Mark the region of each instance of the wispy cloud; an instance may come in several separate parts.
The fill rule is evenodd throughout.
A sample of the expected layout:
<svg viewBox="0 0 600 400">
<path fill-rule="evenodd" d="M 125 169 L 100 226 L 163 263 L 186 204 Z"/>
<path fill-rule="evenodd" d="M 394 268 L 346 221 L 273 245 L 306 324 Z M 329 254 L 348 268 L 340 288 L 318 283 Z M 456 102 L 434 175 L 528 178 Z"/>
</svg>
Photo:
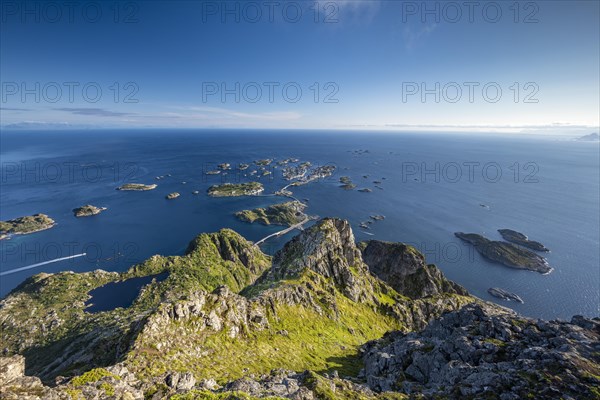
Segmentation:
<svg viewBox="0 0 600 400">
<path fill-rule="evenodd" d="M 0 107 L 0 111 L 31 111 L 31 109 L 23 108 L 14 108 L 4 107 Z"/>
<path fill-rule="evenodd" d="M 13 123 L 2 126 L 5 129 L 63 129 L 72 127 L 71 123 L 65 122 L 56 122 L 34 121 L 23 121 L 19 122 Z"/>
<path fill-rule="evenodd" d="M 76 115 L 92 116 L 109 117 L 114 117 L 129 116 L 134 114 L 129 113 L 119 112 L 112 111 L 101 108 L 76 108 L 65 107 L 61 108 L 54 108 L 54 110 L 60 111 L 69 112 Z"/>
<path fill-rule="evenodd" d="M 433 32 L 434 32 L 438 24 L 433 23 L 427 24 L 419 28 L 414 28 L 409 25 L 404 26 L 403 35 L 404 44 L 406 49 L 411 50 L 417 46 L 421 42 Z"/>
<path fill-rule="evenodd" d="M 329 18 L 336 18 L 339 23 L 351 22 L 352 23 L 371 23 L 380 11 L 382 3 L 380 0 L 339 0 L 335 1 L 323 3 L 324 11 Z"/>
<path fill-rule="evenodd" d="M 293 111 L 272 112 L 250 113 L 215 107 L 203 107 L 193 106 L 187 108 L 188 110 L 201 113 L 197 116 L 211 116 L 218 115 L 232 118 L 260 120 L 293 120 L 301 118 L 301 114 Z"/>
</svg>

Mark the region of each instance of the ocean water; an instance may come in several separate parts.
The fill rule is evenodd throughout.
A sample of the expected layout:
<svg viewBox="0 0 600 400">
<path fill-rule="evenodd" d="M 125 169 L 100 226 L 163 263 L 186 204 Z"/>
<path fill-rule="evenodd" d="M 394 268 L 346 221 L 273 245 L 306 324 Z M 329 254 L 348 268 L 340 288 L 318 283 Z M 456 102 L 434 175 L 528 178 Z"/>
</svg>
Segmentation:
<svg viewBox="0 0 600 400">
<path fill-rule="evenodd" d="M 222 177 L 204 174 L 224 161 L 234 166 L 262 158 L 284 159 L 292 156 L 316 165 L 336 165 L 335 175 L 292 190 L 298 199 L 308 199 L 307 214 L 338 217 L 350 220 L 357 240 L 373 239 L 411 243 L 425 253 L 429 262 L 438 265 L 448 277 L 467 288 L 474 295 L 512 308 L 526 316 L 569 319 L 573 314 L 600 315 L 600 168 L 598 144 L 544 137 L 419 133 L 268 131 L 191 131 L 169 130 L 131 131 L 85 131 L 45 132 L 0 132 L 1 183 L 0 220 L 45 212 L 58 223 L 53 229 L 0 241 L 0 296 L 4 296 L 29 276 L 42 272 L 105 270 L 122 271 L 154 254 L 181 255 L 196 234 L 232 228 L 253 242 L 282 228 L 242 223 L 233 216 L 234 211 L 282 202 L 280 197 L 208 198 L 206 188 L 223 181 Z M 452 234 L 458 231 L 479 233 L 498 241 L 498 228 L 515 229 L 546 245 L 552 251 L 545 255 L 554 271 L 547 276 L 490 263 Z M 486 294 L 489 287 L 500 287 L 519 294 L 526 303 L 503 302 Z M 280 168 L 271 167 L 272 176 L 260 178 L 267 194 L 285 185 Z M 86 203 L 109 208 L 99 216 L 75 218 L 71 210 Z M 114 189 L 125 182 L 158 183 L 158 189 L 146 192 L 122 192 Z M 345 191 L 339 187 L 339 176 L 350 176 L 358 188 L 371 188 L 372 192 Z M 262 250 L 272 254 L 297 232 L 266 243 Z M 87 255 L 7 274 L 11 270 L 81 253 Z M 375 214 L 385 215 L 385 220 L 372 223 L 369 231 L 360 230 L 359 224 Z M 235 182 L 249 179 L 233 172 L 225 180 Z M 164 195 L 177 191 L 182 195 L 174 200 L 166 200 Z M 380 190 L 372 181 L 381 181 Z M 155 177 L 170 174 L 158 181 Z"/>
</svg>

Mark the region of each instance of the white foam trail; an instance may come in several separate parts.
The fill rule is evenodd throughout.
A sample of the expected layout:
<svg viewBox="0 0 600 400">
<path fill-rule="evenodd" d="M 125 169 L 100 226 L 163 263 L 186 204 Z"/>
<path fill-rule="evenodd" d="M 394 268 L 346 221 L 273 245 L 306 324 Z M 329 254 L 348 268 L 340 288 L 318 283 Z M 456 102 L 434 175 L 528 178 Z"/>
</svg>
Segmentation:
<svg viewBox="0 0 600 400">
<path fill-rule="evenodd" d="M 81 257 L 86 255 L 86 253 L 83 253 L 70 256 L 55 259 L 35 264 L 10 270 L 6 271 L 0 272 L 0 276 L 2 276 L 7 275 L 26 270 L 38 267 L 44 265 L 61 261 L 74 258 Z"/>
</svg>

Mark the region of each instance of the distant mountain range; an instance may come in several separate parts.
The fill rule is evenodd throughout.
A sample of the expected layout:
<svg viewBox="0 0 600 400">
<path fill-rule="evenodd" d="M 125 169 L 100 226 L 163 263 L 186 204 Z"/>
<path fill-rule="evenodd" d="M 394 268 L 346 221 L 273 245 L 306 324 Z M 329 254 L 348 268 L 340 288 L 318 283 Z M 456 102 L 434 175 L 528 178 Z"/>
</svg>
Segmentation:
<svg viewBox="0 0 600 400">
<path fill-rule="evenodd" d="M 592 134 L 585 135 L 580 137 L 575 140 L 579 141 L 593 141 L 595 142 L 600 141 L 600 135 L 597 133 L 590 133 Z"/>
</svg>

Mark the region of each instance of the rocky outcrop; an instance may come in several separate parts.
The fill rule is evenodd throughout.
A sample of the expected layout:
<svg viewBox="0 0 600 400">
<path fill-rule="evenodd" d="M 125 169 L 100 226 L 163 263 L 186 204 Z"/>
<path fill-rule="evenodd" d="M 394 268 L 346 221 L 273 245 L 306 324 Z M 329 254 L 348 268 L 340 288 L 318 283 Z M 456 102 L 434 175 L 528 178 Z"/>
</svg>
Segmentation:
<svg viewBox="0 0 600 400">
<path fill-rule="evenodd" d="M 386 335 L 383 339 L 369 343 L 363 347 L 365 367 L 362 373 L 371 388 L 377 391 L 398 391 L 410 394 L 420 394 L 426 397 L 441 396 L 445 398 L 498 398 L 504 400 L 530 398 L 557 399 L 561 398 L 584 399 L 595 399 L 600 393 L 597 388 L 600 383 L 600 319 L 589 320 L 582 317 L 574 318 L 571 323 L 536 321 L 521 317 L 506 309 L 481 303 L 466 306 L 459 311 L 448 313 L 428 325 L 422 332 L 405 333 L 397 332 Z"/>
<path fill-rule="evenodd" d="M 84 217 L 96 215 L 101 213 L 101 212 L 106 210 L 106 208 L 104 207 L 97 207 L 89 204 L 73 209 L 74 216 L 77 217 Z"/>
<path fill-rule="evenodd" d="M 0 398 L 8 400 L 21 400 L 38 399 L 43 396 L 50 399 L 50 389 L 44 386 L 39 378 L 30 376 L 25 376 L 25 357 L 18 355 L 10 357 L 0 357 Z"/>
<path fill-rule="evenodd" d="M 371 240 L 359 244 L 363 259 L 373 274 L 388 284 L 402 295 L 415 299 L 442 293 L 454 293 L 462 295 L 468 295 L 467 291 L 459 285 L 446 279 L 436 266 L 426 264 L 424 255 L 411 246 L 401 243 L 394 243 Z"/>
<path fill-rule="evenodd" d="M 251 302 L 247 299 L 233 292 L 226 286 L 221 286 L 211 293 L 202 291 L 190 294 L 186 299 L 170 303 L 163 304 L 147 321 L 141 334 L 141 339 L 136 343 L 137 347 L 150 343 L 159 351 L 164 348 L 174 347 L 181 338 L 165 335 L 171 324 L 183 322 L 193 322 L 194 329 L 198 331 L 226 332 L 230 338 L 236 338 L 243 332 L 263 330 L 269 326 L 267 304 L 261 301 Z"/>
<path fill-rule="evenodd" d="M 242 287 L 246 286 L 254 282 L 257 277 L 270 267 L 270 262 L 269 257 L 265 256 L 262 252 L 234 231 L 229 229 L 223 229 L 217 233 L 202 234 L 193 240 L 188 246 L 186 253 L 204 258 L 209 258 L 207 253 L 215 253 L 210 255 L 227 262 L 244 265 L 253 275 L 247 282 L 241 282 L 240 277 L 236 277 Z"/>
<path fill-rule="evenodd" d="M 322 220 L 285 244 L 282 250 L 276 253 L 273 260 L 273 265 L 266 278 L 271 281 L 299 277 L 305 269 L 312 271 L 332 281 L 344 294 L 354 301 L 371 300 L 373 291 L 372 283 L 369 279 L 368 267 L 363 263 L 360 252 L 356 246 L 352 230 L 348 221 L 328 218 Z"/>
<path fill-rule="evenodd" d="M 499 288 L 488 288 L 488 293 L 493 296 L 500 298 L 504 300 L 512 301 L 516 301 L 520 303 L 524 303 L 521 297 L 514 293 L 506 291 L 506 290 Z"/>
</svg>

